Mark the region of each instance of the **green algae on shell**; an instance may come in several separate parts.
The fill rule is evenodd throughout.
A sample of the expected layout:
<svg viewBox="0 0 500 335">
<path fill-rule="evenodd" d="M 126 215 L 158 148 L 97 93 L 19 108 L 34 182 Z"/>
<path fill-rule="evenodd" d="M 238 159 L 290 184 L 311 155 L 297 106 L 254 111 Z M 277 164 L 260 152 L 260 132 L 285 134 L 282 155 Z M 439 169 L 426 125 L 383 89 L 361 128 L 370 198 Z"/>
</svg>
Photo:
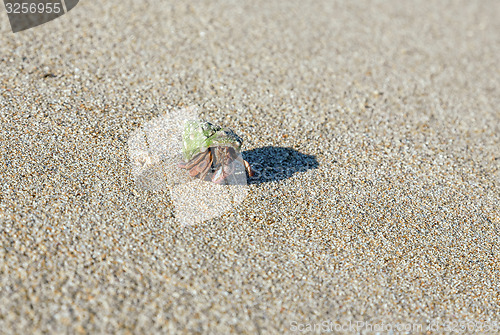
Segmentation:
<svg viewBox="0 0 500 335">
<path fill-rule="evenodd" d="M 230 129 L 221 127 L 213 124 L 208 121 L 188 120 L 185 123 L 182 136 L 183 144 L 183 155 L 186 163 L 198 154 L 204 152 L 211 147 L 218 147 L 222 146 L 234 148 L 238 153 L 240 151 L 243 140 Z"/>
</svg>

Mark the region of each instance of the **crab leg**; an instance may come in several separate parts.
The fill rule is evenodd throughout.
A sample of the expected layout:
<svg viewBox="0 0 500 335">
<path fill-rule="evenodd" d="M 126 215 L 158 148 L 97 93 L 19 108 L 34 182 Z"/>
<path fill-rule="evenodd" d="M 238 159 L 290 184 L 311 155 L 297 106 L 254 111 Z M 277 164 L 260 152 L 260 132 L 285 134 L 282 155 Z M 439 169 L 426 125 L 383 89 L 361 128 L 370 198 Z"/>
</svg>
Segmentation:
<svg viewBox="0 0 500 335">
<path fill-rule="evenodd" d="M 204 155 L 204 159 L 202 160 L 197 164 L 189 170 L 189 172 L 190 176 L 194 177 L 199 174 L 204 172 L 208 169 L 210 168 L 212 159 L 210 153 L 206 153 L 208 154 Z"/>
<path fill-rule="evenodd" d="M 209 148 L 209 158 L 207 162 L 207 164 L 203 171 L 202 172 L 202 176 L 201 174 L 200 179 L 204 180 L 208 173 L 211 169 L 213 162 L 213 156 Z"/>
<path fill-rule="evenodd" d="M 240 161 L 244 166 L 250 177 L 254 176 L 254 172 L 251 167 L 249 163 L 240 156 L 233 150 L 232 154 L 233 152 L 232 158 L 233 160 L 236 159 Z"/>
<path fill-rule="evenodd" d="M 235 159 L 244 165 L 245 169 L 250 177 L 254 176 L 254 172 L 249 163 L 242 158 L 233 148 L 222 147 L 208 148 L 205 152 L 197 154 L 195 157 L 188 162 L 178 164 L 179 168 L 187 169 L 191 177 L 197 177 L 200 179 L 205 180 L 208 174 L 212 172 L 210 180 L 215 183 L 220 184 L 229 176 L 234 173 L 234 167 L 232 163 Z"/>
<path fill-rule="evenodd" d="M 254 172 L 251 167 L 249 163 L 245 160 L 243 160 L 243 165 L 244 163 L 245 168 L 248 173 L 249 176 L 252 177 L 254 176 Z"/>
<path fill-rule="evenodd" d="M 246 171 L 247 171 L 249 176 L 252 177 L 254 176 L 254 172 L 251 167 L 249 163 L 241 157 L 238 157 L 237 160 L 244 165 Z"/>
<path fill-rule="evenodd" d="M 206 152 L 200 153 L 188 162 L 186 163 L 180 163 L 177 165 L 181 168 L 187 169 L 191 169 L 192 168 L 203 160 L 208 153 L 208 151 L 204 151 Z"/>
</svg>

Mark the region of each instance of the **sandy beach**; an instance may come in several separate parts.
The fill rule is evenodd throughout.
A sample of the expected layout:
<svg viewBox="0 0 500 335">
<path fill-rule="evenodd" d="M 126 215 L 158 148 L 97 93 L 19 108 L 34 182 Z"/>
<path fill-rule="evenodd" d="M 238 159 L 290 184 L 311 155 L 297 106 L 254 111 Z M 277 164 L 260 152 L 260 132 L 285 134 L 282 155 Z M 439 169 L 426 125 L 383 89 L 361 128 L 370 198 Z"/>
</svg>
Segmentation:
<svg viewBox="0 0 500 335">
<path fill-rule="evenodd" d="M 390 334 L 499 333 L 500 322 L 500 2 L 496 1 L 280 1 L 82 1 L 70 12 L 46 24 L 13 34 L 3 6 L 0 10 L 0 334 L 308 334 L 333 333 Z M 232 129 L 243 138 L 242 157 L 260 172 L 221 211 L 192 222 L 178 207 L 188 194 L 200 202 L 197 213 L 214 202 L 223 202 L 217 193 L 139 185 L 134 174 L 134 137 L 166 113 L 196 106 L 200 118 Z"/>
</svg>

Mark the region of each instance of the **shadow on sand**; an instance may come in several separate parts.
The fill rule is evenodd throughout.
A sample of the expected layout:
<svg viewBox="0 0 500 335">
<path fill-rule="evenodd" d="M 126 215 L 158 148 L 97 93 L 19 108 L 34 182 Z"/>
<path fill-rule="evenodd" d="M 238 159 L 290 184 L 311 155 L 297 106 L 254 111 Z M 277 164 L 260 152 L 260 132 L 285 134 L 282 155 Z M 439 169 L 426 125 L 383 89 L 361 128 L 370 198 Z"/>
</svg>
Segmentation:
<svg viewBox="0 0 500 335">
<path fill-rule="evenodd" d="M 290 148 L 269 146 L 242 152 L 243 158 L 249 162 L 255 173 L 254 177 L 248 178 L 248 184 L 259 184 L 274 181 L 278 181 L 290 178 L 296 173 L 318 168 L 319 164 L 315 156 L 304 154 Z"/>
</svg>

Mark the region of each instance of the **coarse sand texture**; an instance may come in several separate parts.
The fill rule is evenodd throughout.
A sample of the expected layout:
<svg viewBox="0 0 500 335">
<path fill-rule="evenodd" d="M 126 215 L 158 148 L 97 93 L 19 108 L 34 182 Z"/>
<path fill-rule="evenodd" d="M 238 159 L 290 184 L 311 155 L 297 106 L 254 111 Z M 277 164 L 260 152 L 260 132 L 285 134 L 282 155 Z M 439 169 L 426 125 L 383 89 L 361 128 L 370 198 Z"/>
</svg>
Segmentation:
<svg viewBox="0 0 500 335">
<path fill-rule="evenodd" d="M 392 333 L 432 334 L 459 333 L 496 334 L 500 324 L 500 2 L 495 0 L 447 1 L 224 0 L 216 1 L 81 1 L 68 13 L 41 26 L 12 34 L 4 7 L 0 4 L 0 334 L 308 334 L 331 333 Z M 198 108 L 196 117 L 231 129 L 242 138 L 241 155 L 258 173 L 244 185 L 212 191 L 167 178 L 164 170 L 181 147 L 165 139 L 181 135 L 177 124 L 157 134 L 155 143 L 140 142 L 168 113 L 192 107 Z M 141 164 L 158 164 L 156 169 L 141 170 Z M 469 320 L 467 332 L 457 329 Z"/>
</svg>

